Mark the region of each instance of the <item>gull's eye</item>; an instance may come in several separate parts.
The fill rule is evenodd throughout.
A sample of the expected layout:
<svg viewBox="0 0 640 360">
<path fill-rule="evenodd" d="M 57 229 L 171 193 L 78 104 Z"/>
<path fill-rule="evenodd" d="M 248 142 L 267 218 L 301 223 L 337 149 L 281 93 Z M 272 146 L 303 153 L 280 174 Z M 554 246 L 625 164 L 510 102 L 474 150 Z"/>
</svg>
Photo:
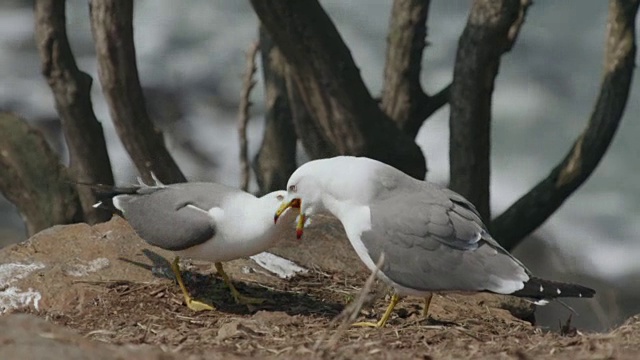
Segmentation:
<svg viewBox="0 0 640 360">
<path fill-rule="evenodd" d="M 284 198 L 284 196 L 282 195 L 277 195 L 276 198 L 278 201 L 282 201 Z"/>
<path fill-rule="evenodd" d="M 297 190 L 297 186 L 295 185 L 290 185 L 288 190 L 291 192 L 296 192 Z"/>
</svg>

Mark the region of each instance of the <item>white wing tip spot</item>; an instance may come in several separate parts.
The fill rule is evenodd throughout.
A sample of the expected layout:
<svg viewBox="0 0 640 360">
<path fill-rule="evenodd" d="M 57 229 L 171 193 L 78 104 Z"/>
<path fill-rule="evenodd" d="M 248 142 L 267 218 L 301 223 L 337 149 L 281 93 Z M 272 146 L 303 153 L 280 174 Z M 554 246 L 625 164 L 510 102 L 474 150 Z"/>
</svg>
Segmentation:
<svg viewBox="0 0 640 360">
<path fill-rule="evenodd" d="M 539 290 L 541 293 L 544 292 L 544 289 L 542 285 L 541 284 Z"/>
<path fill-rule="evenodd" d="M 561 292 L 560 288 L 557 288 L 557 294 L 560 295 L 561 293 Z"/>
</svg>

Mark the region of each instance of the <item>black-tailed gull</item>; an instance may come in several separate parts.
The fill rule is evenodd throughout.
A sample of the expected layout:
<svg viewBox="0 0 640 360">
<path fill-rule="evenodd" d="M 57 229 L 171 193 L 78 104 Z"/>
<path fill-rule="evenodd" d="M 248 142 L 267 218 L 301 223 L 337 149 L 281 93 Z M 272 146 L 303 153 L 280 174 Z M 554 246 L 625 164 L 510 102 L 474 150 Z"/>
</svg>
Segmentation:
<svg viewBox="0 0 640 360">
<path fill-rule="evenodd" d="M 263 252 L 279 240 L 293 235 L 286 231 L 288 221 L 293 221 L 296 215 L 291 210 L 292 217 L 283 224 L 273 225 L 273 214 L 278 208 L 286 195 L 286 191 L 276 191 L 259 198 L 238 189 L 215 183 L 182 183 L 165 185 L 156 180 L 155 186 L 147 186 L 140 181 L 140 186 L 104 189 L 96 191 L 102 201 L 95 205 L 109 208 L 125 218 L 140 237 L 150 244 L 173 252 L 177 255 L 171 265 L 188 307 L 197 311 L 214 309 L 213 306 L 191 298 L 183 282 L 178 263 L 180 257 L 214 262 L 216 268 L 238 303 L 249 303 L 262 301 L 243 296 L 238 292 L 223 269 L 222 262 L 253 255 Z"/>
<path fill-rule="evenodd" d="M 353 325 L 383 327 L 400 297 L 405 295 L 425 297 L 425 315 L 433 292 L 479 292 L 483 291 L 529 298 L 540 303 L 559 297 L 592 297 L 596 291 L 582 286 L 556 282 L 535 278 L 527 268 L 498 244 L 488 232 L 474 206 L 462 196 L 446 188 L 424 181 L 417 180 L 382 162 L 362 157 L 339 156 L 334 158 L 311 161 L 298 168 L 289 179 L 287 197 L 276 214 L 276 218 L 289 207 L 301 208 L 297 230 L 298 238 L 302 235 L 305 219 L 322 210 L 330 212 L 340 220 L 353 247 L 362 261 L 374 272 L 378 259 L 383 255 L 383 263 L 377 276 L 394 288 L 395 292 L 385 314 L 377 323 L 358 323 Z"/>
</svg>

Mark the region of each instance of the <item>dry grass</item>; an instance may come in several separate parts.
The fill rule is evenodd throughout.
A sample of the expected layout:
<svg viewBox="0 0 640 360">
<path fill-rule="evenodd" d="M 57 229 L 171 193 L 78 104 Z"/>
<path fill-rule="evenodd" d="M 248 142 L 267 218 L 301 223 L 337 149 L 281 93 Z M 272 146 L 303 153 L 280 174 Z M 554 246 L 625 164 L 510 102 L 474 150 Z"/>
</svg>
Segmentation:
<svg viewBox="0 0 640 360">
<path fill-rule="evenodd" d="M 305 276 L 277 287 L 251 283 L 237 283 L 239 290 L 251 296 L 267 298 L 268 302 L 254 308 L 235 304 L 220 279 L 188 271 L 184 275 L 194 297 L 213 301 L 218 311 L 195 313 L 184 307 L 179 289 L 169 280 L 153 283 L 139 283 L 124 281 L 95 282 L 86 285 L 100 288 L 99 294 L 87 305 L 73 313 L 60 314 L 40 313 L 51 321 L 74 329 L 88 338 L 114 344 L 154 344 L 168 352 L 207 357 L 212 354 L 244 357 L 315 358 L 464 358 L 508 358 L 527 359 L 571 357 L 575 359 L 620 357 L 640 350 L 640 319 L 635 318 L 608 334 L 583 334 L 569 325 L 565 330 L 566 335 L 541 330 L 511 316 L 508 311 L 489 307 L 472 297 L 447 295 L 434 297 L 431 318 L 423 319 L 421 315 L 421 299 L 403 299 L 386 327 L 382 329 L 352 328 L 345 326 L 361 306 L 360 319 L 375 320 L 383 313 L 389 297 L 373 298 L 373 306 L 366 305 L 371 296 L 360 296 L 359 287 L 366 282 L 364 277 L 345 278 L 337 274 L 331 274 L 315 269 Z M 371 277 L 365 288 L 366 295 L 375 287 Z M 351 302 L 356 306 L 345 309 L 343 305 Z"/>
</svg>

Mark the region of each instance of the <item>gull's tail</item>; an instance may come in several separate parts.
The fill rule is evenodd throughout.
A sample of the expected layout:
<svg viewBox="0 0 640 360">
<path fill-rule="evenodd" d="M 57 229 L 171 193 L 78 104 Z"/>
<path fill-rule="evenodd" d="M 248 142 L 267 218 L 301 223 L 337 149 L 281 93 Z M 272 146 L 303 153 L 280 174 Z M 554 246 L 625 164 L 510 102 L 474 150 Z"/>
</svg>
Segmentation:
<svg viewBox="0 0 640 360">
<path fill-rule="evenodd" d="M 121 186 L 112 186 L 100 184 L 94 184 L 92 185 L 86 185 L 91 187 L 93 193 L 99 201 L 93 205 L 94 208 L 98 208 L 106 210 L 118 215 L 121 216 L 123 215 L 120 209 L 115 206 L 113 201 L 114 197 L 121 195 L 137 194 L 142 187 L 136 185 L 120 187 Z"/>
<path fill-rule="evenodd" d="M 98 200 L 100 200 L 92 207 L 103 209 L 122 216 L 122 211 L 114 203 L 114 198 L 121 195 L 132 195 L 145 193 L 154 191 L 166 186 L 158 180 L 154 173 L 150 173 L 155 183 L 154 185 L 148 185 L 144 183 L 140 177 L 137 178 L 138 184 L 127 186 L 118 186 L 99 184 L 94 184 L 78 183 L 76 184 L 90 187 Z"/>
<path fill-rule="evenodd" d="M 539 301 L 552 300 L 552 299 L 568 297 L 583 298 L 590 298 L 594 296 L 595 290 L 581 285 L 551 281 L 533 277 L 524 284 L 524 288 L 509 295 L 528 298 Z"/>
</svg>

